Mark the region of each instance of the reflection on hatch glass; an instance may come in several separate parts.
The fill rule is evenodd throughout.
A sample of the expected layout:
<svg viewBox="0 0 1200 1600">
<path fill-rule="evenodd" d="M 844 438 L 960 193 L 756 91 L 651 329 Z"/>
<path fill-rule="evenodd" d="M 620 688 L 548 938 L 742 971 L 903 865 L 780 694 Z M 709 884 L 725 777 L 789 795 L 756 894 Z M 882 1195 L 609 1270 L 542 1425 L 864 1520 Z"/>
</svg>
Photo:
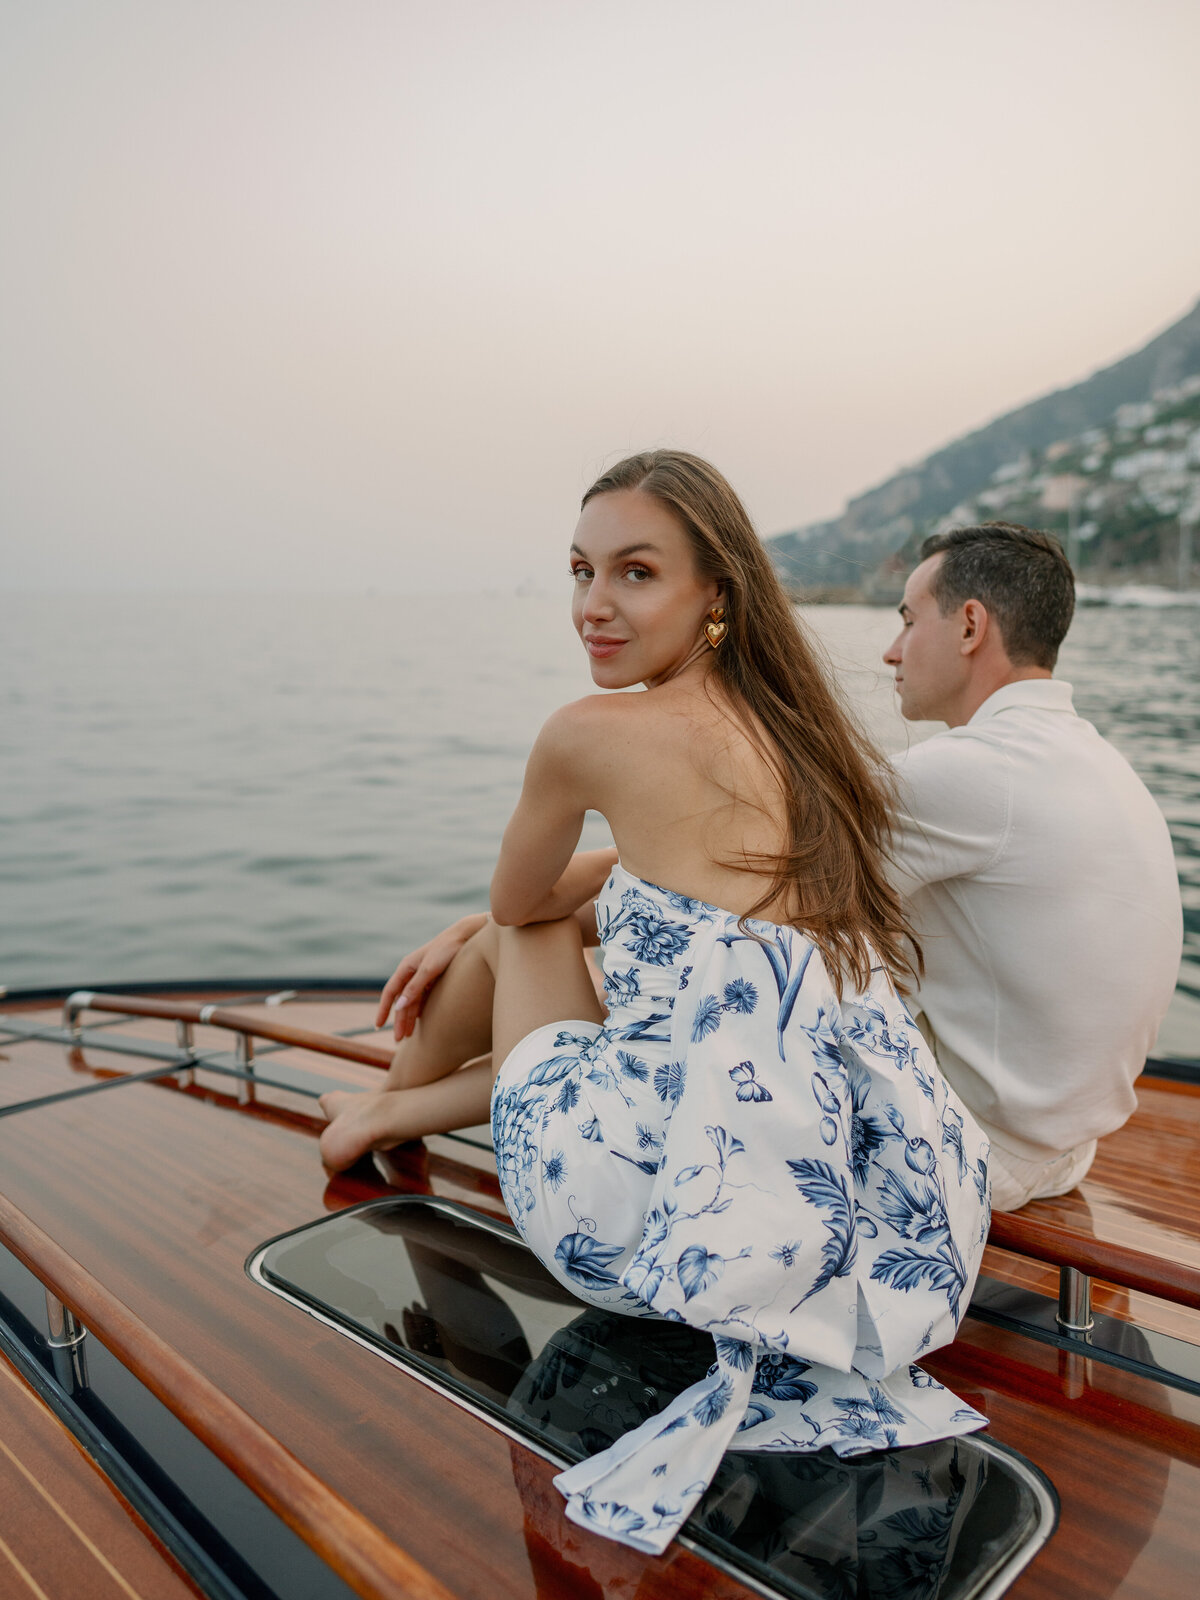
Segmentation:
<svg viewBox="0 0 1200 1600">
<path fill-rule="evenodd" d="M 589 1457 L 656 1412 L 707 1371 L 713 1360 L 712 1338 L 683 1324 L 627 1319 L 578 1301 L 549 1276 L 515 1233 L 448 1202 L 397 1196 L 334 1214 L 266 1245 L 251 1259 L 251 1272 L 268 1287 L 299 1302 L 563 1459 Z M 729 1453 L 687 1526 L 687 1535 L 755 1581 L 804 1600 L 957 1600 L 997 1593 L 1054 1528 L 1053 1493 L 1031 1465 L 979 1436 L 843 1461 L 826 1451 L 811 1455 Z M 540 1481 L 525 1503 L 552 1545 L 564 1537 L 564 1522 Z"/>
</svg>

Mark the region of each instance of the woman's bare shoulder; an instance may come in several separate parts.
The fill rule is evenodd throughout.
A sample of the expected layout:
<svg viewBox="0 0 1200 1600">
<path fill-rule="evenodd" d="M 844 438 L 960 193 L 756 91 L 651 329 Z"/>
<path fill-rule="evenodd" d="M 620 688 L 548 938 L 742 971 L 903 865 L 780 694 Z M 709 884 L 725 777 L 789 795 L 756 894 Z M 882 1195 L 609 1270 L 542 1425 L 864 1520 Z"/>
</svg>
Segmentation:
<svg viewBox="0 0 1200 1600">
<path fill-rule="evenodd" d="M 655 764 L 677 747 L 684 752 L 695 743 L 689 727 L 681 723 L 679 709 L 668 696 L 660 698 L 652 692 L 634 690 L 587 696 L 558 708 L 546 722 L 537 741 L 538 756 L 575 770 L 580 776 L 587 771 L 607 771 L 614 761 L 654 759 Z"/>
<path fill-rule="evenodd" d="M 658 722 L 666 713 L 653 694 L 640 689 L 585 696 L 558 708 L 547 721 L 543 730 L 555 738 L 569 739 L 581 735 L 592 737 L 606 730 L 631 729 Z"/>
</svg>

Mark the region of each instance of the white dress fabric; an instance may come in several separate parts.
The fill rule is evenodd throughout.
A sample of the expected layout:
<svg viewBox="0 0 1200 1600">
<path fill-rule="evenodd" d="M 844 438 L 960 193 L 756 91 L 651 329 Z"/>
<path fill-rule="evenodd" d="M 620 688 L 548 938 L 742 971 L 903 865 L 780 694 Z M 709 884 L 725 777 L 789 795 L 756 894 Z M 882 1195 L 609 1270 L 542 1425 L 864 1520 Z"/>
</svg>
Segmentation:
<svg viewBox="0 0 1200 1600">
<path fill-rule="evenodd" d="M 885 972 L 877 968 L 868 991 L 838 1000 L 817 948 L 797 930 L 735 915 L 637 879 L 617 865 L 597 904 L 609 1013 L 604 1023 L 568 1022 L 535 1030 L 512 1051 L 498 1073 L 491 1108 L 498 1169 L 507 1208 L 530 1247 L 559 1280 L 581 1299 L 628 1315 L 679 1320 L 713 1334 L 715 1362 L 708 1376 L 608 1449 L 557 1476 L 572 1520 L 652 1554 L 664 1550 L 714 1476 L 726 1448 L 807 1452 L 829 1447 L 842 1457 L 973 1432 L 987 1421 L 911 1363 L 953 1339 L 974 1283 L 988 1230 L 987 1142 L 948 1086 Z"/>
</svg>

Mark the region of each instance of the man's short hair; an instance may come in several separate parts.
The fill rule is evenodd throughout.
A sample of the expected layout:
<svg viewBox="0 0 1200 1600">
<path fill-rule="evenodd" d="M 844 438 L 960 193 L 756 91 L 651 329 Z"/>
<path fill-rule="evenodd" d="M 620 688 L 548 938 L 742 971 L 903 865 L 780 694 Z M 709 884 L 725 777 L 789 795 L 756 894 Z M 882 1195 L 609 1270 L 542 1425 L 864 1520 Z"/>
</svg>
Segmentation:
<svg viewBox="0 0 1200 1600">
<path fill-rule="evenodd" d="M 921 548 L 921 560 L 943 554 L 929 588 L 943 616 L 972 598 L 982 603 L 998 625 L 1009 660 L 1016 666 L 1032 665 L 1052 670 L 1073 616 L 1075 598 L 1074 575 L 1060 544 L 1052 535 L 1017 524 L 998 522 L 952 530 L 926 538 Z"/>
</svg>

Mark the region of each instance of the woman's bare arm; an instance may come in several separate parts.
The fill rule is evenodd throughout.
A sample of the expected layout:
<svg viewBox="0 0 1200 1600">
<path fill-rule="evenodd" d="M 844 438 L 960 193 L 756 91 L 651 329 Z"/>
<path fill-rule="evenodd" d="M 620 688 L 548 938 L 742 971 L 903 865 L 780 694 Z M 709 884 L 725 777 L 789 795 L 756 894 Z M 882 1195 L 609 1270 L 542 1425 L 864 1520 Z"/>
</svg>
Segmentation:
<svg viewBox="0 0 1200 1600">
<path fill-rule="evenodd" d="M 554 920 L 589 910 L 602 888 L 618 858 L 616 848 L 609 847 L 586 852 L 576 852 L 570 859 L 566 868 L 545 899 L 520 921 L 524 924 Z M 595 943 L 594 912 L 590 923 L 592 938 L 588 938 L 588 924 L 581 919 L 586 944 Z"/>
<path fill-rule="evenodd" d="M 598 893 L 616 856 L 613 851 L 587 852 L 572 860 L 589 804 L 593 803 L 595 752 L 603 749 L 603 700 L 578 701 L 553 714 L 541 731 L 528 760 L 521 797 L 505 832 L 491 888 L 492 917 L 501 925 L 523 925 L 570 915 L 584 902 Z"/>
<path fill-rule="evenodd" d="M 384 1027 L 394 1006 L 394 1035 L 397 1041 L 410 1037 L 432 988 L 467 941 L 487 923 L 487 913 L 464 916 L 403 957 L 379 997 L 375 1027 Z M 617 858 L 616 849 L 610 848 L 575 854 L 548 898 L 549 913 L 529 920 L 552 920 L 565 914 L 574 914 L 580 926 L 585 947 L 594 947 L 598 942 L 594 901 Z"/>
</svg>

